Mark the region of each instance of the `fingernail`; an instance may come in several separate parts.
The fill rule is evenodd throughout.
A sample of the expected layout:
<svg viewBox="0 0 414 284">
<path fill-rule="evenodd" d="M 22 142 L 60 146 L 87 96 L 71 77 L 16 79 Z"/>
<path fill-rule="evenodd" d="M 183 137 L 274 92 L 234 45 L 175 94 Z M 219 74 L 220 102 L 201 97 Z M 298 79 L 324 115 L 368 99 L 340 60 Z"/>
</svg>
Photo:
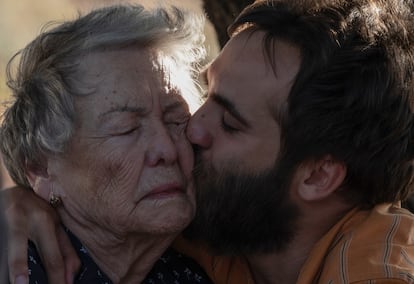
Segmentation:
<svg viewBox="0 0 414 284">
<path fill-rule="evenodd" d="M 28 280 L 26 276 L 24 275 L 20 275 L 15 278 L 15 282 L 13 283 L 18 284 L 27 284 L 28 282 Z"/>
</svg>

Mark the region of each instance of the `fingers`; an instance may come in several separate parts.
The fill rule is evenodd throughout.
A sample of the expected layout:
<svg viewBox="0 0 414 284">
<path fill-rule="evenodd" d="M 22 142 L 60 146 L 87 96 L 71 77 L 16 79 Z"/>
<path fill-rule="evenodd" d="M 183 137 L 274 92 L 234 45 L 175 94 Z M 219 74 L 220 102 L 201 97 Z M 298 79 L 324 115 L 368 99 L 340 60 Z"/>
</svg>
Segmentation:
<svg viewBox="0 0 414 284">
<path fill-rule="evenodd" d="M 8 256 L 9 276 L 11 283 L 29 283 L 28 278 L 29 277 L 28 273 L 27 254 L 28 245 L 27 232 L 25 229 L 21 228 L 22 229 L 14 228 L 9 228 L 8 231 L 8 251 L 7 249 Z"/>
<path fill-rule="evenodd" d="M 48 275 L 49 283 L 73 283 L 73 279 L 80 267 L 80 261 L 67 235 L 61 226 L 59 217 L 54 209 L 46 202 L 33 193 L 31 190 L 16 187 L 0 191 L 0 201 L 5 204 L 0 213 L 5 217 L 7 228 L 7 234 L 8 241 L 7 250 L 7 254 L 9 269 L 9 275 L 11 283 L 17 283 L 14 279 L 20 279 L 24 281 L 19 283 L 28 283 L 28 270 L 27 257 L 28 241 L 29 237 L 36 245 L 37 250 Z"/>
<path fill-rule="evenodd" d="M 33 224 L 36 224 L 30 228 L 30 235 L 37 247 L 38 252 L 41 258 L 47 274 L 49 283 L 73 283 L 74 275 L 76 275 L 80 267 L 80 261 L 69 239 L 60 222 L 60 220 L 55 210 L 46 203 L 42 201 L 42 203 L 45 207 L 43 210 L 38 212 Z"/>
<path fill-rule="evenodd" d="M 58 232 L 60 228 L 60 223 L 55 211 L 48 204 L 40 211 L 36 212 L 36 215 L 32 217 L 32 220 L 30 228 L 30 234 L 31 238 L 36 245 L 37 250 L 41 259 L 46 272 L 49 283 L 66 283 L 64 259 L 60 249 L 58 238 Z"/>
<path fill-rule="evenodd" d="M 0 191 L 0 201 L 5 204 L 0 213 L 5 216 L 7 227 L 7 236 L 8 240 L 7 249 L 7 254 L 9 269 L 9 275 L 11 283 L 17 283 L 15 278 L 24 281 L 19 283 L 28 283 L 28 252 L 27 254 L 29 236 L 36 245 L 37 250 L 48 275 L 49 283 L 66 283 L 71 277 L 65 274 L 75 275 L 73 271 L 78 268 L 79 260 L 75 259 L 76 253 L 68 247 L 71 242 L 64 237 L 65 233 L 61 227 L 59 219 L 54 209 L 46 202 L 37 196 L 30 190 L 17 187 Z M 68 259 L 68 273 L 65 273 L 66 269 L 64 259 Z M 64 246 L 61 253 L 60 246 L 61 242 Z"/>
<path fill-rule="evenodd" d="M 1 199 L 3 207 L 1 211 L 2 217 L 6 222 L 6 230 L 7 244 L 4 249 L 6 250 L 8 267 L 9 267 L 9 278 L 12 283 L 28 283 L 28 270 L 27 257 L 28 237 L 26 213 L 24 209 L 16 205 L 14 197 L 18 198 L 18 191 L 10 191 L 15 189 L 13 189 L 1 190 Z"/>
<path fill-rule="evenodd" d="M 58 234 L 58 238 L 59 246 L 61 250 L 65 265 L 65 276 L 68 284 L 69 283 L 73 283 L 74 278 L 77 274 L 80 268 L 81 264 L 81 263 L 77 255 L 75 250 L 72 245 L 68 237 L 68 236 L 62 227 L 59 227 L 57 232 Z"/>
</svg>

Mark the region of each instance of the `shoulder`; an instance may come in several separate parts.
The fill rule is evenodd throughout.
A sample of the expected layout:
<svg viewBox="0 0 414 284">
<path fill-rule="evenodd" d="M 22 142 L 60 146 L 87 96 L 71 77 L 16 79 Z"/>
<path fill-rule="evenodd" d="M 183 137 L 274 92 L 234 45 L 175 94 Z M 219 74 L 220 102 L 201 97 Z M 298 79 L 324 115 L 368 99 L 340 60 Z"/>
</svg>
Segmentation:
<svg viewBox="0 0 414 284">
<path fill-rule="evenodd" d="M 202 283 L 206 284 L 208 283 L 212 283 L 211 281 L 200 265 L 190 258 L 182 254 L 171 248 L 168 248 L 160 258 L 154 265 L 153 268 L 147 276 L 143 283 Z"/>
<path fill-rule="evenodd" d="M 356 211 L 337 228 L 333 238 L 325 241 L 325 250 L 319 269 L 320 274 L 319 278 L 323 283 L 322 279 L 326 280 L 338 278 L 345 283 L 362 283 L 369 280 L 374 280 L 378 283 L 414 283 L 414 237 L 414 215 L 397 205 L 381 204 L 368 211 Z"/>
</svg>

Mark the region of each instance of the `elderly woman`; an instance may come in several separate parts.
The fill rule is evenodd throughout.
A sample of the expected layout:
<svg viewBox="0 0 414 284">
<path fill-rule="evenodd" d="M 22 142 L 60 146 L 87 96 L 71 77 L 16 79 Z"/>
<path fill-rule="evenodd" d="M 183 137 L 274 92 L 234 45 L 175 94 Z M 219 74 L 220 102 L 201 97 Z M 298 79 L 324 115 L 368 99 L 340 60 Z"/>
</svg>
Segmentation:
<svg viewBox="0 0 414 284">
<path fill-rule="evenodd" d="M 200 47 L 201 21 L 174 8 L 147 10 L 140 6 L 113 6 L 94 11 L 76 20 L 64 23 L 41 34 L 22 51 L 16 75 L 12 78 L 9 65 L 9 83 L 15 100 L 5 113 L 1 131 L 1 148 L 6 166 L 17 185 L 32 188 L 37 195 L 48 201 L 55 207 L 82 261 L 82 268 L 74 283 L 209 283 L 208 278 L 196 263 L 169 248 L 170 244 L 191 220 L 195 211 L 191 172 L 193 164 L 193 154 L 184 132 L 190 113 L 186 102 L 198 92 L 192 78 L 195 73 L 194 65 L 204 54 Z M 42 263 L 34 245 L 29 244 L 30 283 L 47 283 Z"/>
</svg>

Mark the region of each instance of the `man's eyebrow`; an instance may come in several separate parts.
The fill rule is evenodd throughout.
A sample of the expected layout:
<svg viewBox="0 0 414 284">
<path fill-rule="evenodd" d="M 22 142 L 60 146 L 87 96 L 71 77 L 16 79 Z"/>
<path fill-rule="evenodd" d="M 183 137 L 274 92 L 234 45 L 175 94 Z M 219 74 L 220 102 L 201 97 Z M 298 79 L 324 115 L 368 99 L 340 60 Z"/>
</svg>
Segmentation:
<svg viewBox="0 0 414 284">
<path fill-rule="evenodd" d="M 251 126 L 250 125 L 247 121 L 240 113 L 236 108 L 234 104 L 224 97 L 218 94 L 215 93 L 210 95 L 211 99 L 212 99 L 218 104 L 223 107 L 233 116 L 242 123 L 245 127 L 249 128 Z"/>
</svg>

